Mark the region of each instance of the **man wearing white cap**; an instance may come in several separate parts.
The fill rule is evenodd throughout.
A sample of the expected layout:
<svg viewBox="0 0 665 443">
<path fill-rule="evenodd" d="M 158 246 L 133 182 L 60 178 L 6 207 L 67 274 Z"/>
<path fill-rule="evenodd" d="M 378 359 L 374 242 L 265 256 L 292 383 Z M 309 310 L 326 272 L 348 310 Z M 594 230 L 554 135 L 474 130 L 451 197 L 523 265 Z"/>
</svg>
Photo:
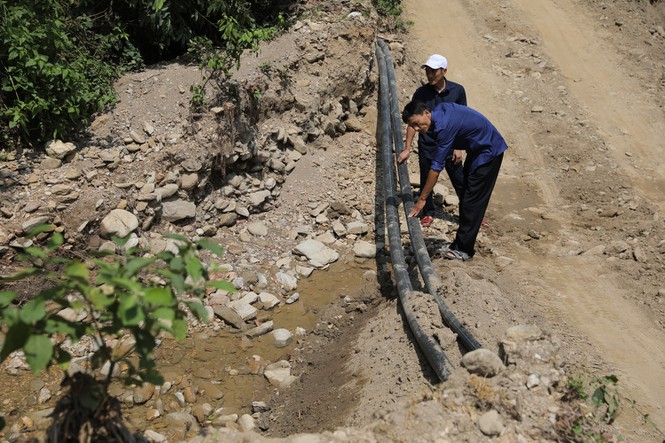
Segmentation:
<svg viewBox="0 0 665 443">
<path fill-rule="evenodd" d="M 446 79 L 447 68 L 448 64 L 446 58 L 439 54 L 432 54 L 422 66 L 425 70 L 428 83 L 418 88 L 413 95 L 412 100 L 424 103 L 429 109 L 433 109 L 440 103 L 454 103 L 466 106 L 467 102 L 464 86 Z M 420 178 L 420 191 L 424 188 L 435 152 L 435 137 L 429 133 L 420 133 L 418 139 Z M 463 168 L 462 163 L 464 150 L 454 149 L 445 163 L 445 168 L 458 197 L 462 195 L 463 181 Z M 425 206 L 422 212 L 421 223 L 422 227 L 428 227 L 432 224 L 435 211 L 432 194 L 427 197 Z M 405 146 L 398 158 L 398 163 L 402 163 L 409 158 L 411 143 L 416 132 L 412 127 L 407 127 Z"/>
</svg>

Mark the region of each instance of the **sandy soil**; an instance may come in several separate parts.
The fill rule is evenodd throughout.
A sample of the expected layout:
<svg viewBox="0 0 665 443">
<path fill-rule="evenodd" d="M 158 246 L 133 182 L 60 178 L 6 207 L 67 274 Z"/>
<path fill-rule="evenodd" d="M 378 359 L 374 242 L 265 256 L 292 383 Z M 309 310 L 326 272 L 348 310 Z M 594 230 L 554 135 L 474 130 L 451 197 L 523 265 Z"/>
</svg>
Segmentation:
<svg viewBox="0 0 665 443">
<path fill-rule="evenodd" d="M 441 52 L 449 58 L 449 78 L 465 85 L 470 105 L 490 118 L 511 144 L 490 208 L 491 228 L 487 233 L 488 247 L 472 266 L 481 275 L 492 275 L 498 255 L 509 257 L 513 261 L 497 275 L 495 282 L 505 297 L 523 301 L 543 315 L 555 333 L 565 338 L 566 345 L 591 372 L 619 375 L 624 394 L 635 402 L 623 417 L 628 428 L 647 415 L 659 429 L 665 429 L 665 413 L 663 409 L 665 366 L 664 309 L 657 292 L 663 287 L 663 215 L 665 172 L 662 157 L 665 122 L 662 106 L 663 39 L 652 38 L 646 17 L 663 21 L 657 10 L 641 3 L 520 0 L 473 3 L 451 0 L 442 7 L 435 1 L 406 0 L 406 17 L 414 23 L 408 39 L 412 65 L 419 65 L 430 53 Z M 621 258 L 607 250 L 599 255 L 582 253 L 598 245 L 608 245 L 617 240 L 629 242 L 632 251 Z M 529 238 L 529 230 L 536 230 L 538 239 Z M 635 209 L 620 202 L 636 201 Z M 639 249 L 646 251 L 646 257 L 639 257 Z"/>
</svg>

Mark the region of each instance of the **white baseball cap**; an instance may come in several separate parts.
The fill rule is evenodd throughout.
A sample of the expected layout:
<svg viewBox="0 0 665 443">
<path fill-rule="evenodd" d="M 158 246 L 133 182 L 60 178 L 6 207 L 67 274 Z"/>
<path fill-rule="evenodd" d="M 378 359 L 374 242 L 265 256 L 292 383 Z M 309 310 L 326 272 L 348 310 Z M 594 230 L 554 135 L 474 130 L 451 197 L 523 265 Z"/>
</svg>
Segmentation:
<svg viewBox="0 0 665 443">
<path fill-rule="evenodd" d="M 421 66 L 422 68 L 429 67 L 433 69 L 441 69 L 439 68 L 447 69 L 447 59 L 443 56 L 439 54 L 434 54 L 429 57 L 425 63 Z"/>
</svg>

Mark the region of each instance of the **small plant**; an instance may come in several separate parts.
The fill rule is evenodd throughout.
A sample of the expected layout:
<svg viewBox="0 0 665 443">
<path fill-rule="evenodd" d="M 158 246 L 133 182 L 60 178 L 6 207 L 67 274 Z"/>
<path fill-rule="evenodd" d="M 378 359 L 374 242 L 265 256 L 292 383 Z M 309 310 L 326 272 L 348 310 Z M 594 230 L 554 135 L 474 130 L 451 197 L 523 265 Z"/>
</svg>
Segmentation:
<svg viewBox="0 0 665 443">
<path fill-rule="evenodd" d="M 199 67 L 204 71 L 202 84 L 194 86 L 196 93 L 191 100 L 191 107 L 196 110 L 200 110 L 205 105 L 201 98 L 205 96 L 206 86 L 212 82 L 220 91 L 225 91 L 233 74 L 232 70 L 240 68 L 240 59 L 244 51 L 249 51 L 253 53 L 258 53 L 260 41 L 272 39 L 285 22 L 282 16 L 278 15 L 278 24 L 274 26 L 258 27 L 249 17 L 242 21 L 235 17 L 224 15 L 219 22 L 219 30 L 224 47 L 218 48 L 213 47 L 213 43 L 208 37 L 197 37 L 190 40 L 188 52 L 199 60 Z"/>
<path fill-rule="evenodd" d="M 114 377 L 126 384 L 163 384 L 163 378 L 156 368 L 153 353 L 160 335 L 167 332 L 178 340 L 185 338 L 188 328 L 188 312 L 202 321 L 207 321 L 207 313 L 201 301 L 206 289 L 210 287 L 233 291 L 233 286 L 226 281 L 210 281 L 209 272 L 199 258 L 199 250 L 206 250 L 221 256 L 222 248 L 208 239 L 193 243 L 181 235 L 168 235 L 177 245 L 177 253 L 166 251 L 153 256 L 143 256 L 137 248 L 131 248 L 120 257 L 110 255 L 85 261 L 55 256 L 63 242 L 63 236 L 56 232 L 49 237 L 44 247 L 33 246 L 26 248 L 22 258 L 38 264 L 26 268 L 10 276 L 0 278 L 0 283 L 8 283 L 36 277 L 48 282 L 48 287 L 32 297 L 20 307 L 14 302 L 19 294 L 9 291 L 0 291 L 0 327 L 5 337 L 0 350 L 0 363 L 16 350 L 23 350 L 27 363 L 35 373 L 55 364 L 67 369 L 71 361 L 69 346 L 87 336 L 94 338 L 95 350 L 89 358 L 89 373 L 64 378 L 63 385 L 69 386 L 74 395 L 67 396 L 70 407 L 60 409 L 60 415 L 56 414 L 63 424 L 62 432 L 68 436 L 74 435 L 86 425 L 93 433 L 105 428 L 106 434 L 119 431 L 105 427 L 104 418 L 118 418 L 119 406 L 116 400 L 109 397 L 108 388 Z M 64 308 L 70 308 L 86 317 L 83 321 L 71 321 L 60 314 Z M 47 235 L 53 226 L 41 226 L 30 237 Z M 126 369 L 116 376 L 116 368 L 121 364 Z M 74 393 L 84 388 L 85 397 Z M 104 366 L 106 376 L 97 371 Z M 122 246 L 123 240 L 115 239 Z"/>
<path fill-rule="evenodd" d="M 614 374 L 597 379 L 595 383 L 598 385 L 591 398 L 593 403 L 596 408 L 604 408 L 603 418 L 609 425 L 615 420 L 619 413 L 618 379 Z"/>
</svg>

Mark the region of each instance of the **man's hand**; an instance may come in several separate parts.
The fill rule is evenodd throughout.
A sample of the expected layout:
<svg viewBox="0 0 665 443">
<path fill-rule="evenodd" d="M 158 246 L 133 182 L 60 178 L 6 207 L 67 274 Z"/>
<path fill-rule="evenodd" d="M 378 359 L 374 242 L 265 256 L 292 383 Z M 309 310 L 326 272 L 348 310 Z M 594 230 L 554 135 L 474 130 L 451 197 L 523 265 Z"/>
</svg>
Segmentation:
<svg viewBox="0 0 665 443">
<path fill-rule="evenodd" d="M 399 155 L 397 160 L 398 164 L 402 164 L 404 162 L 409 158 L 410 154 L 410 149 L 404 149 Z"/>
<path fill-rule="evenodd" d="M 419 198 L 415 203 L 408 216 L 410 217 L 414 217 L 418 215 L 421 212 L 425 205 L 426 201 Z"/>
<path fill-rule="evenodd" d="M 464 150 L 454 150 L 452 156 L 451 161 L 452 159 L 453 164 L 458 164 L 462 163 L 464 156 Z"/>
</svg>

